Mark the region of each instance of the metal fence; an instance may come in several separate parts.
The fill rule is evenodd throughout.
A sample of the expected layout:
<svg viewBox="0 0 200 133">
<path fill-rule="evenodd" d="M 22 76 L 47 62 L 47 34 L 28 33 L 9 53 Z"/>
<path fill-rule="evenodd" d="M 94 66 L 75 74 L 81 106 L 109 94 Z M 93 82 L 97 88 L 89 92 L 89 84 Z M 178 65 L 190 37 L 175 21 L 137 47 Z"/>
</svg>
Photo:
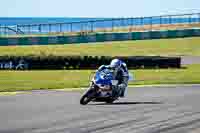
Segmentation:
<svg viewBox="0 0 200 133">
<path fill-rule="evenodd" d="M 194 13 L 192 14 L 186 14 L 172 15 L 154 16 L 148 17 L 126 18 L 118 18 L 101 20 L 85 21 L 78 22 L 64 23 L 58 23 L 36 24 L 19 25 L 13 26 L 0 26 L 0 35 L 8 35 L 25 34 L 32 35 L 37 34 L 35 35 L 42 34 L 40 35 L 59 34 L 63 35 L 65 34 L 84 33 L 88 34 L 89 33 L 100 32 L 98 33 L 104 32 L 102 33 L 109 32 L 124 32 L 145 31 L 164 30 L 183 29 L 200 28 L 200 13 Z"/>
</svg>

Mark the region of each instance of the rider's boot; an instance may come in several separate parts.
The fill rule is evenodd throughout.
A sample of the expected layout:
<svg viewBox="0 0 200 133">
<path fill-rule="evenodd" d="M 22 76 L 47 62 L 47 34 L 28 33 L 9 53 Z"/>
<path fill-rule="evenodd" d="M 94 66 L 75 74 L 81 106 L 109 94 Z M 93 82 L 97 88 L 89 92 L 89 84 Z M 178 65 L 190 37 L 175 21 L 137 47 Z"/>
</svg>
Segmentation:
<svg viewBox="0 0 200 133">
<path fill-rule="evenodd" d="M 112 89 L 112 97 L 115 97 L 113 98 L 118 97 L 119 97 L 119 95 L 120 91 L 119 91 L 117 86 L 113 86 Z"/>
<path fill-rule="evenodd" d="M 126 97 L 125 96 L 125 89 L 122 89 L 121 87 L 120 96 L 122 98 Z"/>
<path fill-rule="evenodd" d="M 125 85 L 120 85 L 122 86 L 119 86 L 120 93 L 120 97 L 124 98 L 125 97 L 125 93 L 126 87 Z"/>
</svg>

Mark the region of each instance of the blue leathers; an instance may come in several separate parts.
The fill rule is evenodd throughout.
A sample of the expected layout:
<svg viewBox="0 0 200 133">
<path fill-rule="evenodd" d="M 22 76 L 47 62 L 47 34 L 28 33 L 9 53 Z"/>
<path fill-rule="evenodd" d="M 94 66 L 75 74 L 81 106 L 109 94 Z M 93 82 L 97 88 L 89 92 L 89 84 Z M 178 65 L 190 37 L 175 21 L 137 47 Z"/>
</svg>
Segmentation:
<svg viewBox="0 0 200 133">
<path fill-rule="evenodd" d="M 111 61 L 111 65 L 103 65 L 99 67 L 98 71 L 100 71 L 106 68 L 112 69 L 113 71 L 114 78 L 119 81 L 118 85 L 112 89 L 114 90 L 112 91 L 116 91 L 118 93 L 114 93 L 116 97 L 117 96 L 124 97 L 125 90 L 128 85 L 129 74 L 128 71 L 126 64 L 120 60 L 119 60 L 120 62 L 120 64 L 118 66 L 114 67 L 113 68 L 112 63 Z M 118 59 L 114 59 L 117 60 L 118 60 Z"/>
</svg>

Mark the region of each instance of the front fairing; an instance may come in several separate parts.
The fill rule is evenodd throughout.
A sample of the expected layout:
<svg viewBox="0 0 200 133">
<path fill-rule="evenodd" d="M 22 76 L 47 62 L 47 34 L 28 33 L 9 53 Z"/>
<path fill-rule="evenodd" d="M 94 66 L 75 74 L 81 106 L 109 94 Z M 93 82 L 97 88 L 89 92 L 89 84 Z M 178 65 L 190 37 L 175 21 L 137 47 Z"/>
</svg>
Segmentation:
<svg viewBox="0 0 200 133">
<path fill-rule="evenodd" d="M 110 85 L 111 81 L 110 83 L 110 79 L 106 79 L 98 73 L 97 75 L 96 73 L 95 79 L 95 83 L 98 84 L 106 85 Z"/>
<path fill-rule="evenodd" d="M 107 85 L 111 85 L 112 83 L 113 78 L 113 74 L 110 72 L 105 73 L 103 72 L 97 72 L 94 78 L 95 85 L 96 84 Z"/>
</svg>

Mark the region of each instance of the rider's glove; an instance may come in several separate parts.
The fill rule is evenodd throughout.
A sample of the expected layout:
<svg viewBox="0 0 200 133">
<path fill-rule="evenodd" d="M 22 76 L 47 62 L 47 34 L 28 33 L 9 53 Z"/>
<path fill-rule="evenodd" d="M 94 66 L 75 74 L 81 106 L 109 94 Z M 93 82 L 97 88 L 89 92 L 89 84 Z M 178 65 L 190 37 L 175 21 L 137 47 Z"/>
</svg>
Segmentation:
<svg viewBox="0 0 200 133">
<path fill-rule="evenodd" d="M 118 85 L 119 90 L 120 89 L 122 89 L 126 88 L 126 85 L 125 84 L 122 84 Z"/>
</svg>

